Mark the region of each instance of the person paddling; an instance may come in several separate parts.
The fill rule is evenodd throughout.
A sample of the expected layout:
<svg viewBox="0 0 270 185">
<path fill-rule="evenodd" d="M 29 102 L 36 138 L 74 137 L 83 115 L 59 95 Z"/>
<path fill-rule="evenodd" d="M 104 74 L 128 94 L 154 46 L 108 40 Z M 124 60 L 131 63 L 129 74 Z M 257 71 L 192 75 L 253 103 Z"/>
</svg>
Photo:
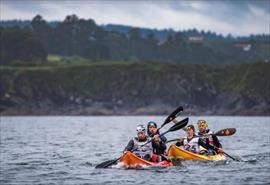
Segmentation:
<svg viewBox="0 0 270 185">
<path fill-rule="evenodd" d="M 167 138 L 164 136 L 159 137 L 160 134 L 157 128 L 157 126 L 156 122 L 152 121 L 149 121 L 147 125 L 147 134 L 149 137 L 154 138 L 154 145 L 155 147 L 153 149 L 152 161 L 158 162 L 162 161 L 163 157 L 166 153 L 166 147 L 167 149 L 165 142 L 166 144 Z"/>
<path fill-rule="evenodd" d="M 159 140 L 160 142 L 160 137 L 157 135 L 154 136 L 154 139 L 151 143 L 151 137 L 147 136 L 145 127 L 142 125 L 138 125 L 136 129 L 137 133 L 137 137 L 135 137 L 129 141 L 128 145 L 125 148 L 124 152 L 127 151 L 133 151 L 134 154 L 139 157 L 146 160 L 151 161 L 153 152 L 153 148 L 154 150 L 160 147 L 158 144 Z M 150 143 L 147 143 L 148 142 Z"/>
<path fill-rule="evenodd" d="M 222 148 L 221 142 L 220 144 L 218 137 L 213 134 L 213 132 L 209 129 L 207 129 L 208 126 L 206 121 L 204 120 L 198 120 L 197 125 L 199 130 L 198 132 L 198 136 L 201 136 L 205 143 L 207 143 L 207 142 L 212 145 L 213 145 L 218 148 Z M 209 154 L 213 154 L 213 155 L 217 153 L 213 150 L 202 149 L 201 152 L 203 152 L 204 150 L 204 152 Z"/>
<path fill-rule="evenodd" d="M 215 150 L 215 148 L 208 143 L 210 142 L 203 142 L 205 141 L 201 138 L 196 136 L 195 133 L 195 129 L 193 125 L 188 125 L 185 130 L 187 135 L 187 137 L 185 138 L 180 137 L 178 142 L 175 144 L 178 146 L 183 146 L 184 149 L 193 153 L 200 154 L 200 146 L 204 147 L 205 148 L 209 148 L 213 150 Z M 224 151 L 220 148 L 219 148 L 215 151 L 220 152 Z"/>
</svg>

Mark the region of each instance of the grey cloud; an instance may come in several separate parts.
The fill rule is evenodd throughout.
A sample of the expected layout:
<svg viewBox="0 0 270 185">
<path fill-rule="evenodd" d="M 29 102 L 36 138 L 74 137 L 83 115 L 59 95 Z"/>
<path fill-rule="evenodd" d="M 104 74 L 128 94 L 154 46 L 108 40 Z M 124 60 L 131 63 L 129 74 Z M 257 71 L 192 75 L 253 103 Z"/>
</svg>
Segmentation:
<svg viewBox="0 0 270 185">
<path fill-rule="evenodd" d="M 182 27 L 174 22 L 169 20 L 163 23 L 157 25 L 155 20 L 160 12 L 153 12 L 153 17 L 150 11 L 163 11 L 162 21 L 167 20 L 167 16 L 164 10 L 174 16 L 179 16 L 179 12 L 188 14 L 195 14 L 203 17 L 202 21 L 205 21 L 205 24 L 212 27 L 207 28 L 215 32 L 217 22 L 219 25 L 226 26 L 230 30 L 238 34 L 244 30 L 246 35 L 249 32 L 245 30 L 251 25 L 257 27 L 256 31 L 261 30 L 261 32 L 269 32 L 269 28 L 266 28 L 269 23 L 270 11 L 269 12 L 270 0 L 219 0 L 201 1 L 189 0 L 181 1 L 171 0 L 167 1 L 163 0 L 153 1 L 139 0 L 135 1 L 115 0 L 96 1 L 92 0 L 64 1 L 40 0 L 1 0 L 1 5 L 3 4 L 10 8 L 13 11 L 11 12 L 5 12 L 4 18 L 13 17 L 12 13 L 16 11 L 16 15 L 22 15 L 19 18 L 28 16 L 27 19 L 32 19 L 29 16 L 37 12 L 43 16 L 46 20 L 62 20 L 65 15 L 74 13 L 83 18 L 92 18 L 98 21 L 102 24 L 111 23 L 123 24 L 123 23 L 131 25 L 148 25 L 153 28 L 161 25 L 165 25 L 175 29 Z M 263 15 L 256 15 L 256 11 L 254 14 L 254 9 L 263 12 Z M 184 29 L 189 29 L 189 27 L 185 27 Z M 191 19 L 186 21 L 193 21 Z M 240 26 L 242 30 L 239 31 Z M 196 25 L 191 22 L 192 25 Z"/>
</svg>

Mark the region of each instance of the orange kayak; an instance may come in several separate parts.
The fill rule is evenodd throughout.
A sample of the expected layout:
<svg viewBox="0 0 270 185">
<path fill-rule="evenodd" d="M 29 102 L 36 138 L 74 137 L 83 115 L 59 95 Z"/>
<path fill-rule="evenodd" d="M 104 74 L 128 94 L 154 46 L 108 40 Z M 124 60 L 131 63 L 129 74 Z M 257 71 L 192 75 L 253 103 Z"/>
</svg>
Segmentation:
<svg viewBox="0 0 270 185">
<path fill-rule="evenodd" d="M 213 155 L 201 155 L 193 153 L 176 146 L 177 145 L 171 145 L 168 150 L 168 157 L 173 158 L 178 158 L 186 160 L 204 160 L 211 161 L 226 160 L 226 158 L 225 156 L 221 154 Z"/>
<path fill-rule="evenodd" d="M 162 166 L 166 167 L 168 166 L 172 166 L 172 163 L 165 160 L 166 161 L 157 162 L 153 162 L 147 161 L 138 157 L 134 154 L 130 152 L 126 152 L 121 158 L 120 161 L 121 165 L 125 167 L 126 168 L 134 168 L 142 166 Z"/>
</svg>

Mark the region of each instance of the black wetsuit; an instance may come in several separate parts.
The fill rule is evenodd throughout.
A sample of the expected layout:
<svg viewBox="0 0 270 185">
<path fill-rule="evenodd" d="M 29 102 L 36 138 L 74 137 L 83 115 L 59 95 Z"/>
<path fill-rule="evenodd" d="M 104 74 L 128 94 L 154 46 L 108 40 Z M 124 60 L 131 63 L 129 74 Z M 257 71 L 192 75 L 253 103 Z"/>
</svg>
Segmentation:
<svg viewBox="0 0 270 185">
<path fill-rule="evenodd" d="M 167 139 L 165 136 L 160 136 L 160 140 L 162 141 L 159 142 L 153 141 L 155 144 L 153 145 L 153 153 L 158 155 L 165 154 L 167 147 L 165 143 L 166 143 Z M 154 136 L 155 135 L 157 134 L 160 135 L 158 131 L 156 134 L 155 134 L 151 134 L 149 131 L 147 132 L 149 137 L 153 138 Z M 155 145 L 155 148 L 154 146 Z"/>
<path fill-rule="evenodd" d="M 209 136 L 212 137 L 213 141 L 213 145 L 218 148 L 222 148 L 221 142 L 220 144 L 218 137 L 217 139 L 217 136 L 213 135 Z M 210 131 L 208 128 L 205 132 L 205 133 L 198 132 L 198 136 L 203 136 L 205 134 L 209 133 Z M 208 142 L 209 144 L 209 138 L 203 138 L 204 142 Z"/>
</svg>

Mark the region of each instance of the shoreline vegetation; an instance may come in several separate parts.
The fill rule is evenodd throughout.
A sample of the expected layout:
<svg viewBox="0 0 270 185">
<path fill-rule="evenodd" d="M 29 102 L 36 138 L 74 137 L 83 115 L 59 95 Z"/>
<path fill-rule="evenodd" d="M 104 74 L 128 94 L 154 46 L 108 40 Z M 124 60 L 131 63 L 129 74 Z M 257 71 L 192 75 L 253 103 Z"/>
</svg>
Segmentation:
<svg viewBox="0 0 270 185">
<path fill-rule="evenodd" d="M 32 20 L 22 21 L 18 20 L 0 21 L 1 43 L 0 64 L 0 115 L 160 115 L 167 114 L 176 107 L 182 105 L 185 109 L 186 114 L 193 115 L 270 115 L 270 51 L 269 34 L 263 34 L 233 37 L 230 33 L 226 36 L 213 32 L 194 29 L 183 31 L 149 29 L 116 25 L 110 25 L 104 26 L 96 24 L 95 20 L 79 18 L 76 14 L 66 16 L 64 20 L 55 22 L 46 21 L 41 15 L 36 15 Z"/>
<path fill-rule="evenodd" d="M 269 116 L 270 104 L 270 64 L 265 62 L 249 64 L 229 65 L 222 67 L 212 67 L 207 65 L 189 64 L 163 63 L 150 61 L 146 62 L 111 61 L 94 61 L 79 59 L 66 60 L 58 58 L 55 56 L 49 56 L 47 64 L 37 65 L 22 65 L 19 63 L 11 65 L 0 66 L 1 87 L 0 94 L 0 111 L 1 116 L 10 115 L 163 115 L 168 113 L 179 105 L 185 106 L 185 114 L 190 115 L 250 115 Z"/>
</svg>

